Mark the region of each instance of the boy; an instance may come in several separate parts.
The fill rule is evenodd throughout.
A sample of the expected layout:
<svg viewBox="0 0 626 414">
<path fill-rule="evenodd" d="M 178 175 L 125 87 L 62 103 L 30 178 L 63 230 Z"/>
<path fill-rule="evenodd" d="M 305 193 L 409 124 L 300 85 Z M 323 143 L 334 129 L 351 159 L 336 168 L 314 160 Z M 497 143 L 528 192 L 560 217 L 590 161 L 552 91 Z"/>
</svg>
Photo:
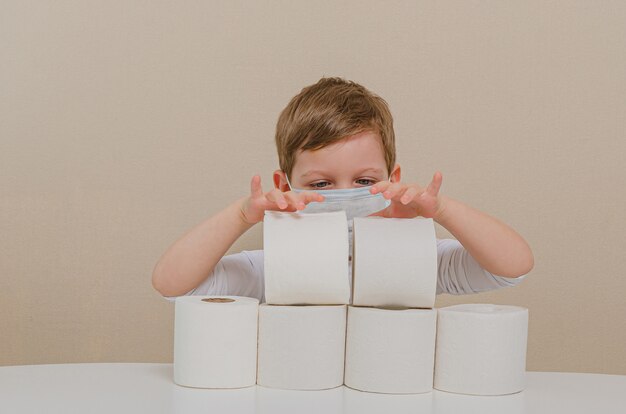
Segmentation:
<svg viewBox="0 0 626 414">
<path fill-rule="evenodd" d="M 155 289 L 167 298 L 182 295 L 234 295 L 255 297 L 264 302 L 263 251 L 250 251 L 224 256 L 229 247 L 247 230 L 263 219 L 265 210 L 301 211 L 311 202 L 322 202 L 325 198 L 315 190 L 340 190 L 368 187 L 370 194 L 382 194 L 389 206 L 372 214 L 386 217 L 410 218 L 420 216 L 432 218 L 458 239 L 437 240 L 438 262 L 438 276 L 437 293 L 462 294 L 475 293 L 515 285 L 531 270 L 534 264 L 532 252 L 524 239 L 507 225 L 458 201 L 440 194 L 442 175 L 438 171 L 427 188 L 401 182 L 401 168 L 395 161 L 395 140 L 392 117 L 385 101 L 358 84 L 338 78 L 322 78 L 319 82 L 305 88 L 293 98 L 281 114 L 277 124 L 276 139 L 280 168 L 273 173 L 274 189 L 264 194 L 259 175 L 251 179 L 251 193 L 190 230 L 171 246 L 160 259 L 153 272 L 152 282 Z"/>
</svg>

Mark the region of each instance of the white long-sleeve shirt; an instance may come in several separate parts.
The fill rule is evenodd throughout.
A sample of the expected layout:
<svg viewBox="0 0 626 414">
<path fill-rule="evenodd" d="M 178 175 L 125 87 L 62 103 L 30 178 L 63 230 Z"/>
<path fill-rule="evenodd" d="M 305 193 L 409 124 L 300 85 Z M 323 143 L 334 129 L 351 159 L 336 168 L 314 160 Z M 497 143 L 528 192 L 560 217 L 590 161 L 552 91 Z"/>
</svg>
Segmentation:
<svg viewBox="0 0 626 414">
<path fill-rule="evenodd" d="M 457 295 L 478 293 L 517 285 L 524 279 L 526 275 L 515 278 L 510 278 L 494 275 L 482 268 L 457 240 L 451 239 L 437 239 L 438 271 L 437 294 L 445 293 Z M 202 283 L 184 295 L 224 295 L 254 297 L 264 303 L 264 261 L 263 250 L 253 250 L 225 256 L 217 263 L 213 270 Z M 166 297 L 166 299 L 173 301 L 176 297 Z"/>
</svg>

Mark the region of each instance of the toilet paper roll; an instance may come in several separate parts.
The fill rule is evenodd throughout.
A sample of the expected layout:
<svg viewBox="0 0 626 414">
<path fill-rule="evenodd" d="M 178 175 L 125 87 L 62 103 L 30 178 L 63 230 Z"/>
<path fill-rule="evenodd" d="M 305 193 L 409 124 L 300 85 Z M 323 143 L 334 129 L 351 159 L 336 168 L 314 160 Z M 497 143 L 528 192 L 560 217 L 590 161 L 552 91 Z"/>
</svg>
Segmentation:
<svg viewBox="0 0 626 414">
<path fill-rule="evenodd" d="M 175 299 L 174 360 L 174 382 L 179 385 L 201 388 L 239 388 L 255 385 L 256 378 L 258 300 L 252 298 L 232 296 L 215 297 L 211 296 L 182 296 Z"/>
<path fill-rule="evenodd" d="M 483 395 L 500 395 L 516 393 L 523 390 L 525 386 L 525 375 L 528 321 L 528 309 L 522 307 L 486 304 L 462 304 L 439 309 L 434 386 L 438 390 L 464 394 Z"/>
<path fill-rule="evenodd" d="M 316 390 L 333 388 L 343 384 L 346 320 L 346 305 L 324 306 L 279 306 L 262 304 L 259 309 L 258 375 L 257 380 L 258 385 L 275 388 L 302 390 Z"/>
<path fill-rule="evenodd" d="M 301 304 L 348 304 L 350 297 L 350 287 L 348 239 L 348 227 L 345 211 L 313 214 L 303 214 L 266 211 L 264 219 L 264 257 L 265 297 L 268 304 L 290 305 Z"/>
<path fill-rule="evenodd" d="M 354 245 L 353 304 L 360 306 L 401 306 L 417 308 L 430 308 L 434 306 L 437 282 L 437 245 L 433 221 L 432 219 L 393 219 L 376 217 L 354 218 Z"/>
<path fill-rule="evenodd" d="M 371 392 L 404 394 L 430 392 L 433 387 L 433 377 L 437 311 L 433 309 L 407 309 L 399 310 L 348 306 L 346 349 L 345 385 L 358 390 Z"/>
</svg>

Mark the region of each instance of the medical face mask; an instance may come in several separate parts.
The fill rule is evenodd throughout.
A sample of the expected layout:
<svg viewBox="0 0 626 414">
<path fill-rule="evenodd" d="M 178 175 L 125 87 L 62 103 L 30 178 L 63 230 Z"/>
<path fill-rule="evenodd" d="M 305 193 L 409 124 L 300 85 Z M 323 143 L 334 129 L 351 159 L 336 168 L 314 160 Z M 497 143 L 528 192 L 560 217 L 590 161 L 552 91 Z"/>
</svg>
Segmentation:
<svg viewBox="0 0 626 414">
<path fill-rule="evenodd" d="M 291 190 L 297 193 L 305 191 L 312 191 L 325 197 L 324 201 L 320 202 L 312 202 L 306 205 L 306 208 L 297 212 L 301 214 L 318 213 L 340 211 L 345 211 L 348 221 L 350 251 L 352 251 L 353 217 L 365 217 L 384 209 L 390 205 L 391 201 L 384 198 L 381 193 L 375 194 L 370 193 L 371 186 L 345 189 L 325 190 L 310 190 L 294 189 L 291 185 L 288 178 L 286 177 L 289 186 Z"/>
<path fill-rule="evenodd" d="M 345 189 L 325 190 L 312 190 L 293 189 L 287 177 L 288 184 L 291 190 L 297 193 L 308 191 L 314 192 L 324 196 L 324 201 L 320 202 L 312 202 L 306 205 L 306 208 L 297 212 L 304 214 L 340 211 L 345 211 L 348 221 L 351 223 L 354 217 L 364 217 L 372 214 L 384 209 L 390 205 L 391 201 L 384 198 L 381 193 L 375 194 L 370 193 L 371 186 Z"/>
</svg>

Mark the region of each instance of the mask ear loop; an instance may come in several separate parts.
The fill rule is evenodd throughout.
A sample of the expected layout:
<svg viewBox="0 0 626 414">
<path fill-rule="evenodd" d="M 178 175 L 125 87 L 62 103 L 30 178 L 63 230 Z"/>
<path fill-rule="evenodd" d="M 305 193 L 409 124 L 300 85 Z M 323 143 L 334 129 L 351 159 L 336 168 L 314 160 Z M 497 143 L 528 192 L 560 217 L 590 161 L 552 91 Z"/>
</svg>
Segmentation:
<svg viewBox="0 0 626 414">
<path fill-rule="evenodd" d="M 285 174 L 285 178 L 291 191 L 294 191 L 293 187 L 291 186 L 290 181 L 286 173 Z"/>
</svg>

